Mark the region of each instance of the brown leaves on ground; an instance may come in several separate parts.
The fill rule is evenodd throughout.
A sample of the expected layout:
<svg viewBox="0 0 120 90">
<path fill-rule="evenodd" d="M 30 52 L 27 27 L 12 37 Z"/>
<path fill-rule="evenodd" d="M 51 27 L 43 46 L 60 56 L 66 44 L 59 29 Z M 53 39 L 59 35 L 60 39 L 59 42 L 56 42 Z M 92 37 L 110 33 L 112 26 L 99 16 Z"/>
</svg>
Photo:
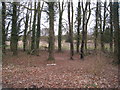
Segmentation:
<svg viewBox="0 0 120 90">
<path fill-rule="evenodd" d="M 49 62 L 47 60 L 48 53 L 45 51 L 40 51 L 40 56 L 36 56 L 28 55 L 25 53 L 20 51 L 18 56 L 12 56 L 10 52 L 6 53 L 8 54 L 3 57 L 3 62 L 2 79 L 3 87 L 8 88 L 27 88 L 33 85 L 37 86 L 38 88 L 42 87 L 49 88 L 109 88 L 114 88 L 118 87 L 118 70 L 117 66 L 113 66 L 111 63 L 112 59 L 108 58 L 101 54 L 88 56 L 83 60 L 79 59 L 79 55 L 77 53 L 74 57 L 74 60 L 70 60 L 69 57 L 69 52 L 66 51 L 61 53 L 55 53 L 55 62 Z M 53 65 L 49 65 L 52 64 L 53 63 Z"/>
</svg>

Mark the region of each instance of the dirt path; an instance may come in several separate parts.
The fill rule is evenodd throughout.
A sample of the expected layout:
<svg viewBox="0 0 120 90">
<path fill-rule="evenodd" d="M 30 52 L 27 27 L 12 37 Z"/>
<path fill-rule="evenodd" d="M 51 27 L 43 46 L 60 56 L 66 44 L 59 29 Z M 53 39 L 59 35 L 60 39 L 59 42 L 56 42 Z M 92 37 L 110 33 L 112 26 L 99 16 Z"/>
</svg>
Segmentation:
<svg viewBox="0 0 120 90">
<path fill-rule="evenodd" d="M 21 51 L 17 57 L 13 57 L 10 52 L 8 54 L 4 56 L 3 61 L 3 71 L 2 75 L 3 81 L 3 87 L 11 87 L 16 88 L 20 87 L 23 88 L 28 87 L 32 85 L 36 85 L 37 87 L 54 88 L 87 88 L 85 87 L 91 88 L 89 87 L 96 88 L 108 88 L 106 87 L 112 88 L 116 88 L 118 85 L 118 70 L 117 66 L 112 65 L 111 62 L 113 60 L 102 55 L 100 55 L 94 56 L 96 55 L 87 56 L 84 60 L 80 60 L 79 58 L 79 54 L 74 56 L 74 60 L 70 60 L 69 58 L 69 54 L 68 52 L 60 53 L 56 53 L 55 56 L 56 59 L 55 64 L 57 65 L 48 65 L 46 64 L 51 63 L 46 61 L 47 59 L 48 53 L 44 51 L 40 51 L 40 56 L 31 56 L 26 54 L 22 52 Z"/>
</svg>

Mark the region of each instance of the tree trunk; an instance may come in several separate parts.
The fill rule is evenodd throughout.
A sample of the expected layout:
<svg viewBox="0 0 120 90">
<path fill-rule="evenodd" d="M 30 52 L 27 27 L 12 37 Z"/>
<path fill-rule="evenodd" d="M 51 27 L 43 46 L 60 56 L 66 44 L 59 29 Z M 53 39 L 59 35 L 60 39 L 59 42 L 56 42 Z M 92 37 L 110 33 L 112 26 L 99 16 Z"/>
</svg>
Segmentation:
<svg viewBox="0 0 120 90">
<path fill-rule="evenodd" d="M 54 2 L 48 2 L 49 12 L 49 20 L 50 18 L 49 25 L 49 55 L 48 60 L 55 60 L 54 55 L 54 43 L 55 39 L 54 34 Z"/>
<path fill-rule="evenodd" d="M 86 21 L 85 17 L 86 19 L 86 14 L 88 3 L 86 0 L 85 9 L 83 7 L 83 1 L 82 4 L 83 16 L 83 21 L 82 30 L 83 28 L 82 33 L 82 40 L 81 45 L 80 58 L 83 59 L 84 59 L 84 53 L 85 55 L 84 51 L 85 41 L 86 36 L 85 35 L 85 29 Z"/>
<path fill-rule="evenodd" d="M 110 40 L 110 52 L 113 52 L 113 29 L 112 16 L 112 2 L 110 2 L 110 37 L 111 35 Z"/>
<path fill-rule="evenodd" d="M 71 46 L 70 44 L 71 48 L 71 59 L 73 59 L 74 51 L 73 38 L 73 11 L 74 13 L 73 6 L 73 0 L 71 3 L 72 12 L 71 23 L 71 30 L 70 34 L 71 38 Z"/>
<path fill-rule="evenodd" d="M 104 34 L 106 22 L 106 0 L 104 3 L 104 13 L 103 26 L 103 31 L 101 33 L 101 50 L 104 51 Z"/>
<path fill-rule="evenodd" d="M 28 27 L 29 17 L 28 11 L 27 10 L 26 18 L 25 27 L 23 39 L 23 51 L 26 51 L 26 40 Z"/>
<path fill-rule="evenodd" d="M 5 2 L 2 2 L 2 52 L 5 53 L 5 48 L 6 50 L 5 46 L 6 44 L 5 43 L 6 39 L 5 35 L 6 37 L 5 32 L 5 24 L 6 12 L 6 7 Z"/>
<path fill-rule="evenodd" d="M 95 44 L 94 42 L 95 52 L 97 50 L 98 42 L 98 2 L 97 0 L 96 9 L 96 19 L 95 32 Z"/>
<path fill-rule="evenodd" d="M 102 21 L 101 8 L 101 2 L 98 3 L 99 5 L 98 4 L 99 8 L 98 9 L 99 13 L 98 11 L 99 15 L 99 21 L 100 33 L 100 46 L 102 42 Z"/>
<path fill-rule="evenodd" d="M 87 54 L 87 28 L 90 17 L 91 13 L 90 6 L 90 2 L 87 2 L 88 6 L 89 4 L 89 10 L 88 8 L 89 12 L 88 17 L 87 16 L 87 11 L 86 13 L 85 17 L 86 15 L 86 19 L 85 30 L 85 50 Z"/>
<path fill-rule="evenodd" d="M 40 4 L 40 2 L 38 2 L 38 14 L 37 21 L 38 19 L 37 23 L 37 27 L 36 40 L 36 49 L 39 49 L 40 36 L 40 23 L 41 19 L 40 21 L 41 17 Z"/>
<path fill-rule="evenodd" d="M 85 37 L 85 30 L 84 32 L 85 25 L 85 21 L 84 23 L 85 17 L 84 18 L 85 12 L 83 12 L 83 20 L 82 33 L 82 38 L 81 47 L 80 58 L 83 59 L 84 57 L 84 42 L 85 40 L 84 41 Z"/>
<path fill-rule="evenodd" d="M 36 16 L 37 12 L 36 7 L 36 2 L 34 2 L 34 9 L 35 7 L 34 14 L 33 22 L 32 29 L 32 36 L 31 40 L 32 38 L 31 45 L 31 54 L 34 54 L 35 52 L 35 35 L 36 29 L 35 31 L 36 23 Z"/>
<path fill-rule="evenodd" d="M 81 19 L 81 11 L 80 0 L 78 3 L 78 8 L 77 12 L 78 14 L 77 18 L 78 22 L 77 33 L 77 41 L 76 52 L 79 53 L 80 40 L 80 31 Z"/>
<path fill-rule="evenodd" d="M 29 54 L 31 50 L 31 35 L 32 29 L 31 31 L 32 25 L 32 10 L 30 12 L 30 20 L 28 28 L 29 27 L 28 31 L 29 30 L 27 33 L 27 53 Z M 30 8 L 32 9 L 32 2 L 30 2 Z"/>
<path fill-rule="evenodd" d="M 17 55 L 17 50 L 18 40 L 18 36 L 17 32 L 18 34 L 17 25 L 17 2 L 13 2 L 13 10 L 12 21 L 12 25 L 11 38 L 10 44 L 11 50 L 13 53 L 13 55 Z"/>
<path fill-rule="evenodd" d="M 37 21 L 38 19 L 37 23 L 37 27 L 36 38 L 36 53 L 38 56 L 39 49 L 40 37 L 40 31 L 41 33 L 40 28 L 41 16 L 40 3 L 39 1 L 38 4 L 38 14 Z"/>
<path fill-rule="evenodd" d="M 117 1 L 113 3 L 113 23 L 115 31 L 115 43 L 114 41 L 115 47 L 115 51 L 114 52 L 117 58 L 114 59 L 118 59 L 114 62 L 118 62 L 116 63 L 120 64 L 120 33 L 119 20 L 119 14 L 118 13 L 119 9 L 118 11 L 119 7 L 118 0 Z"/>
<path fill-rule="evenodd" d="M 62 21 L 63 9 L 63 1 L 62 4 L 62 8 L 61 10 L 60 1 L 59 4 L 59 22 L 58 35 L 58 51 L 61 52 L 62 48 L 61 50 L 62 45 L 61 47 L 62 35 Z"/>
<path fill-rule="evenodd" d="M 62 32 L 61 28 L 62 24 L 61 26 L 62 22 L 61 21 L 62 17 L 60 13 L 59 21 L 59 25 L 58 36 L 58 51 L 61 52 L 61 46 L 62 36 Z"/>
<path fill-rule="evenodd" d="M 70 2 L 68 2 L 68 20 L 69 26 L 69 30 L 70 44 L 70 59 L 73 60 L 74 51 L 73 40 L 73 2 L 71 2 L 72 13 L 71 22 L 70 21 Z"/>
</svg>

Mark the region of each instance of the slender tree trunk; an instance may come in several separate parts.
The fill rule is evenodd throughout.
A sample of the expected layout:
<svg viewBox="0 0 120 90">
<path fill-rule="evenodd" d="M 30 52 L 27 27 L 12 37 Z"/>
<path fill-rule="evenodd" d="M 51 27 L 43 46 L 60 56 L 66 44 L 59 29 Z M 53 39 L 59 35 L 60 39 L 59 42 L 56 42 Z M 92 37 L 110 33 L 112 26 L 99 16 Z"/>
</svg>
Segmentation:
<svg viewBox="0 0 120 90">
<path fill-rule="evenodd" d="M 69 26 L 69 30 L 70 44 L 70 59 L 73 60 L 74 51 L 73 40 L 73 2 L 71 2 L 72 13 L 71 22 L 70 19 L 70 2 L 68 2 L 68 20 Z"/>
<path fill-rule="evenodd" d="M 59 23 L 59 27 L 58 34 L 58 51 L 61 52 L 61 47 L 62 35 L 61 25 L 62 27 L 61 23 L 62 24 L 61 20 L 62 18 L 60 13 Z"/>
<path fill-rule="evenodd" d="M 117 1 L 113 3 L 113 23 L 115 31 L 115 43 L 114 41 L 115 47 L 115 51 L 114 52 L 117 58 L 114 59 L 118 59 L 114 62 L 118 62 L 116 63 L 120 64 L 120 33 L 119 20 L 119 15 L 118 11 L 119 7 L 118 0 Z"/>
<path fill-rule="evenodd" d="M 99 13 L 98 11 L 99 15 L 99 21 L 100 33 L 100 46 L 102 42 L 102 21 L 101 8 L 101 2 L 98 3 L 99 5 L 98 4 L 99 8 L 98 9 Z"/>
<path fill-rule="evenodd" d="M 77 33 L 77 41 L 76 52 L 79 53 L 80 40 L 80 31 L 81 19 L 81 11 L 80 0 L 78 3 L 78 8 L 77 12 L 78 14 L 77 18 L 78 22 Z"/>
<path fill-rule="evenodd" d="M 27 49 L 28 55 L 30 53 L 31 49 L 31 35 L 32 29 L 31 31 L 32 23 L 32 10 L 30 12 L 30 16 L 29 29 L 28 28 L 29 31 L 27 33 Z M 30 2 L 30 8 L 32 9 L 32 2 Z"/>
<path fill-rule="evenodd" d="M 85 23 L 85 53 L 87 53 L 87 25 Z"/>
<path fill-rule="evenodd" d="M 98 42 L 97 43 L 98 39 L 98 2 L 97 0 L 96 9 L 96 19 L 95 32 L 95 41 L 94 46 L 95 44 L 95 50 L 97 50 Z"/>
<path fill-rule="evenodd" d="M 112 2 L 110 2 L 110 37 L 111 35 L 110 40 L 110 51 L 113 52 L 113 29 L 112 16 Z"/>
<path fill-rule="evenodd" d="M 84 55 L 85 55 L 84 51 L 85 43 L 85 37 L 86 39 L 85 34 L 85 29 L 86 21 L 85 17 L 86 19 L 86 14 L 88 3 L 86 2 L 85 6 L 85 10 L 83 7 L 83 3 L 82 1 L 82 5 L 83 15 L 83 21 L 82 30 L 83 28 L 82 33 L 82 40 L 81 45 L 80 58 L 83 59 L 84 59 Z"/>
<path fill-rule="evenodd" d="M 74 13 L 73 6 L 73 0 L 71 3 L 72 12 L 71 23 L 71 34 L 70 32 L 71 40 L 71 46 L 70 44 L 71 48 L 71 59 L 73 59 L 74 51 L 74 47 L 73 42 L 74 44 L 73 39 L 73 11 Z"/>
<path fill-rule="evenodd" d="M 9 21 L 7 26 L 5 30 L 5 40 L 7 40 L 8 30 L 9 32 L 9 27 L 11 23 L 11 21 Z"/>
<path fill-rule="evenodd" d="M 38 13 L 37 22 L 37 26 L 36 39 L 36 53 L 38 56 L 39 49 L 40 37 L 40 27 L 41 15 L 40 6 L 40 2 L 38 2 Z"/>
<path fill-rule="evenodd" d="M 61 52 L 62 48 L 61 50 L 62 45 L 61 47 L 62 35 L 62 21 L 63 9 L 63 1 L 62 4 L 62 9 L 61 11 L 60 1 L 59 4 L 59 22 L 58 35 L 58 51 Z"/>
<path fill-rule="evenodd" d="M 114 48 L 114 52 L 115 56 L 116 56 L 114 61 L 118 64 L 119 64 L 118 67 L 118 85 L 120 85 L 120 70 L 119 72 L 120 68 L 120 23 L 119 19 L 120 21 L 119 15 L 118 11 L 119 13 L 119 5 L 118 0 L 116 0 L 113 4 L 112 9 L 113 7 L 113 19 L 112 17 L 113 21 L 113 23 L 115 35 L 114 45 L 115 44 Z M 118 86 L 118 88 L 119 88 L 119 87 Z"/>
<path fill-rule="evenodd" d="M 88 24 L 90 17 L 91 13 L 90 6 L 90 2 L 87 2 L 89 6 L 89 10 L 88 8 L 89 11 L 88 18 L 86 14 L 86 20 L 87 18 L 86 22 L 85 27 L 85 50 L 87 54 L 87 30 Z M 86 13 L 87 15 L 87 12 Z"/>
<path fill-rule="evenodd" d="M 101 50 L 104 51 L 104 34 L 106 22 L 106 2 L 105 0 L 104 7 L 104 13 L 103 26 L 103 31 L 101 33 Z"/>
<path fill-rule="evenodd" d="M 48 60 L 55 60 L 54 55 L 54 43 L 55 39 L 54 34 L 54 2 L 48 2 L 49 10 L 49 17 L 50 21 L 49 22 L 49 55 Z"/>
<path fill-rule="evenodd" d="M 69 31 L 69 40 L 71 43 L 70 38 L 70 30 L 71 32 L 70 28 L 71 30 L 70 18 L 70 2 L 68 2 L 68 19 Z"/>
<path fill-rule="evenodd" d="M 84 18 L 85 12 L 83 12 L 83 20 L 82 33 L 82 38 L 81 47 L 80 58 L 83 59 L 84 57 L 84 42 L 85 40 L 84 41 L 85 37 L 85 30 L 84 32 L 85 25 L 85 21 L 84 23 L 85 17 Z"/>
<path fill-rule="evenodd" d="M 23 39 L 23 51 L 26 51 L 26 44 L 27 40 L 26 42 L 27 35 L 28 25 L 29 19 L 29 15 L 27 10 L 26 18 L 25 27 Z"/>
<path fill-rule="evenodd" d="M 35 35 L 36 29 L 35 31 L 36 23 L 36 17 L 37 13 L 36 6 L 36 1 L 34 4 L 35 11 L 34 9 L 34 15 L 32 28 L 32 36 L 31 40 L 32 38 L 31 45 L 31 53 L 34 54 L 35 52 Z"/>
<path fill-rule="evenodd" d="M 17 50 L 18 40 L 18 36 L 17 32 L 18 34 L 17 27 L 17 2 L 13 2 L 13 9 L 12 22 L 12 26 L 11 39 L 10 44 L 11 50 L 13 53 L 13 55 L 17 55 Z"/>
<path fill-rule="evenodd" d="M 87 49 L 87 22 L 86 24 L 87 20 L 87 12 L 85 10 L 85 17 L 84 15 L 85 19 L 84 23 L 85 21 L 84 30 L 85 37 L 84 40 L 84 51 L 86 55 Z M 86 3 L 88 3 L 87 1 Z"/>
<path fill-rule="evenodd" d="M 40 38 L 41 30 L 40 25 L 41 27 L 41 14 L 44 3 L 43 1 L 43 3 L 41 8 L 40 9 L 40 4 L 42 3 L 38 2 L 38 17 L 37 21 L 38 19 L 37 23 L 37 27 L 36 40 L 36 53 L 38 56 L 39 48 Z"/>
<path fill-rule="evenodd" d="M 5 24 L 6 12 L 6 7 L 5 2 L 2 2 L 2 52 L 5 53 L 5 48 L 6 50 L 5 46 L 6 44 L 5 43 L 6 39 L 5 34 Z"/>
</svg>

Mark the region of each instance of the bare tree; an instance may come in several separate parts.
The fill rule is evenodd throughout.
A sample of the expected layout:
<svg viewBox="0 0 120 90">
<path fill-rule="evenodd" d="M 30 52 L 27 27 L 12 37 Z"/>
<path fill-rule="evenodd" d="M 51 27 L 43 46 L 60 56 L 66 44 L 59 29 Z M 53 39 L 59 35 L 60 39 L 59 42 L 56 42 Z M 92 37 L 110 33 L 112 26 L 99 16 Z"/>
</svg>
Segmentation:
<svg viewBox="0 0 120 90">
<path fill-rule="evenodd" d="M 80 58 L 83 59 L 84 57 L 84 52 L 85 40 L 86 36 L 85 35 L 85 29 L 86 21 L 85 23 L 86 18 L 86 14 L 87 8 L 89 4 L 87 0 L 85 4 L 85 9 L 83 6 L 83 0 L 82 3 L 82 7 L 83 15 L 83 19 L 82 32 L 82 38 L 81 47 Z"/>
<path fill-rule="evenodd" d="M 48 60 L 55 60 L 54 55 L 54 45 L 55 47 L 54 43 L 55 39 L 54 34 L 54 2 L 47 2 L 48 6 L 49 16 L 49 21 L 50 19 L 49 24 L 49 55 Z"/>
<path fill-rule="evenodd" d="M 26 45 L 27 43 L 26 47 L 27 45 L 26 49 L 27 47 L 27 52 L 30 53 L 31 49 L 31 35 L 32 29 L 31 31 L 32 25 L 32 10 L 30 10 L 30 15 L 29 13 L 30 21 L 28 27 L 29 28 L 27 34 L 27 42 Z M 32 9 L 32 2 L 30 2 L 30 9 Z"/>
<path fill-rule="evenodd" d="M 5 48 L 6 50 L 5 46 L 6 44 L 5 43 L 6 39 L 5 35 L 6 37 L 5 32 L 5 24 L 6 12 L 6 7 L 5 2 L 2 2 L 2 52 L 5 53 Z"/>
<path fill-rule="evenodd" d="M 88 11 L 86 11 L 86 16 L 85 14 L 86 18 L 85 16 L 86 19 L 85 24 L 85 50 L 87 54 L 87 30 L 88 24 L 91 14 L 90 1 L 87 1 L 89 2 L 85 2 L 88 3 Z"/>
<path fill-rule="evenodd" d="M 73 59 L 74 52 L 73 39 L 73 2 L 71 2 L 71 7 L 72 11 L 71 20 L 70 17 L 70 2 L 68 2 L 68 20 L 69 26 L 69 30 L 70 44 L 70 59 Z"/>
<path fill-rule="evenodd" d="M 31 54 L 34 54 L 35 52 L 35 36 L 36 28 L 35 30 L 36 26 L 36 19 L 37 11 L 36 6 L 36 2 L 34 2 L 34 7 L 35 11 L 34 9 L 34 15 L 32 28 L 32 35 L 31 48 Z"/>
<path fill-rule="evenodd" d="M 103 22 L 103 30 L 101 32 L 101 50 L 104 51 L 104 34 L 106 23 L 106 0 L 104 3 L 104 9 Z"/>
<path fill-rule="evenodd" d="M 95 34 L 95 38 L 94 45 L 96 51 L 98 44 L 98 24 L 99 12 L 98 14 L 99 10 L 98 12 L 99 2 L 97 0 L 96 9 L 96 14 L 95 12 L 96 16 L 96 21 L 94 22 L 96 22 L 94 36 Z M 101 14 L 101 13 L 100 12 L 100 14 Z"/>
<path fill-rule="evenodd" d="M 116 63 L 120 64 L 120 32 L 119 19 L 119 15 L 118 10 L 119 12 L 119 7 L 118 0 L 115 2 L 114 2 L 112 7 L 113 9 L 113 23 L 115 31 L 115 43 L 114 41 L 115 45 L 115 48 L 114 46 L 115 50 L 114 51 L 117 58 L 114 58 L 118 60 L 114 62 L 118 62 Z"/>
<path fill-rule="evenodd" d="M 17 24 L 17 2 L 13 2 L 12 5 L 13 3 L 13 10 L 12 21 L 12 25 L 11 38 L 10 44 L 11 50 L 13 53 L 13 55 L 17 55 L 17 51 L 18 37 Z"/>
<path fill-rule="evenodd" d="M 29 16 L 28 9 L 26 15 L 25 27 L 23 39 L 23 51 L 26 51 L 26 44 L 27 32 L 29 19 Z"/>
<path fill-rule="evenodd" d="M 62 45 L 61 47 L 62 35 L 62 17 L 64 9 L 64 0 L 62 1 L 62 5 L 61 7 L 60 2 L 58 2 L 59 4 L 59 21 L 58 34 L 58 51 L 61 52 L 62 48 L 61 50 Z"/>
<path fill-rule="evenodd" d="M 110 51 L 113 52 L 113 28 L 112 15 L 112 0 L 110 3 L 110 37 L 111 35 L 110 40 Z"/>
<path fill-rule="evenodd" d="M 80 0 L 79 0 L 78 4 L 77 15 L 78 26 L 77 27 L 77 41 L 76 52 L 79 53 L 80 40 L 80 31 L 81 19 L 81 11 Z"/>
<path fill-rule="evenodd" d="M 41 2 L 38 2 L 38 14 L 37 21 L 38 19 L 37 23 L 37 27 L 36 38 L 36 53 L 38 56 L 39 46 L 40 39 L 41 27 L 40 29 L 41 21 L 41 14 L 44 3 L 44 1 L 41 8 L 40 6 Z"/>
</svg>

